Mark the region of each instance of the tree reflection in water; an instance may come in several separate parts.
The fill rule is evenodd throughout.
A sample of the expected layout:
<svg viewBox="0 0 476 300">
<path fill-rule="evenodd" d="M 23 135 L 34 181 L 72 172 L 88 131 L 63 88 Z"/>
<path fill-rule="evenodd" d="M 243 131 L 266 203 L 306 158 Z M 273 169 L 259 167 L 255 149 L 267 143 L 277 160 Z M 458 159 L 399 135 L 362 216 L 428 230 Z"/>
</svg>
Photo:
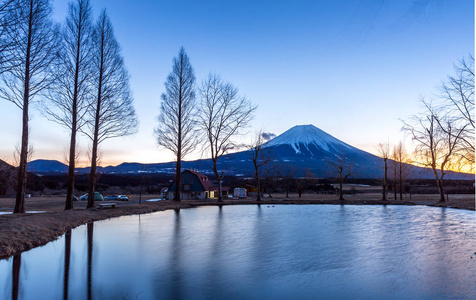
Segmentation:
<svg viewBox="0 0 476 300">
<path fill-rule="evenodd" d="M 20 278 L 21 260 L 21 254 L 18 254 L 13 257 L 12 268 L 12 300 L 17 300 L 19 295 Z"/>
<path fill-rule="evenodd" d="M 63 293 L 63 298 L 66 300 L 68 299 L 69 289 L 69 279 L 70 269 L 71 249 L 71 229 L 65 233 L 65 247 L 64 268 L 64 272 Z"/>
<path fill-rule="evenodd" d="M 93 244 L 93 236 L 94 222 L 91 222 L 87 224 L 87 280 L 88 300 L 92 299 L 92 266 Z"/>
<path fill-rule="evenodd" d="M 180 208 L 174 209 L 175 213 L 174 225 L 173 234 L 173 240 L 171 246 L 171 259 L 170 263 L 171 273 L 170 295 L 170 299 L 182 299 L 182 281 L 180 261 L 181 261 L 181 251 L 183 251 L 181 233 L 180 212 Z"/>
</svg>

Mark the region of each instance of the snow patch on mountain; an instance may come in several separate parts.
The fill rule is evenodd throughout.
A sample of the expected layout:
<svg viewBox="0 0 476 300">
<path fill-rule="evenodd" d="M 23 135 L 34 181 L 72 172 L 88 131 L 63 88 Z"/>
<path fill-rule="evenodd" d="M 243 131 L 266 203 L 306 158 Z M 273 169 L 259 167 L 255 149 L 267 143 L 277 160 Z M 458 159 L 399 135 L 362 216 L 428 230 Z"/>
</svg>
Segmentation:
<svg viewBox="0 0 476 300">
<path fill-rule="evenodd" d="M 297 125 L 288 130 L 277 137 L 271 140 L 263 145 L 265 147 L 270 147 L 282 145 L 289 145 L 298 153 L 302 153 L 301 148 L 303 145 L 309 151 L 309 145 L 314 145 L 326 151 L 329 151 L 336 146 L 344 147 L 349 149 L 353 149 L 353 147 L 337 139 L 313 125 Z"/>
</svg>

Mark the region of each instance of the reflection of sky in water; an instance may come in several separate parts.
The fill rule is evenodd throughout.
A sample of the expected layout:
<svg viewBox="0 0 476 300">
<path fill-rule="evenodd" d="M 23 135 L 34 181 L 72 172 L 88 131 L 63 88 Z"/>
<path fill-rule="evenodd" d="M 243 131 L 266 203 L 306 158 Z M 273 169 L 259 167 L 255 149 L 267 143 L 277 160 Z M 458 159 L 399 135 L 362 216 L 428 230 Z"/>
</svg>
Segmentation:
<svg viewBox="0 0 476 300">
<path fill-rule="evenodd" d="M 269 298 L 285 299 L 346 298 L 396 299 L 407 298 L 476 298 L 476 292 L 476 239 L 475 212 L 440 208 L 396 206 L 333 206 L 329 205 L 264 207 L 250 206 L 206 207 L 136 216 L 129 216 L 94 223 L 91 265 L 91 272 L 88 277 L 88 253 L 87 226 L 81 226 L 72 231 L 68 294 L 73 298 L 87 298 L 89 289 L 93 298 L 161 299 L 168 298 L 218 299 Z M 20 299 L 31 299 L 39 295 L 46 299 L 62 298 L 64 289 L 65 237 L 47 245 L 24 253 L 21 258 L 18 292 Z M 11 298 L 13 290 L 13 259 L 0 261 L 0 298 Z"/>
</svg>

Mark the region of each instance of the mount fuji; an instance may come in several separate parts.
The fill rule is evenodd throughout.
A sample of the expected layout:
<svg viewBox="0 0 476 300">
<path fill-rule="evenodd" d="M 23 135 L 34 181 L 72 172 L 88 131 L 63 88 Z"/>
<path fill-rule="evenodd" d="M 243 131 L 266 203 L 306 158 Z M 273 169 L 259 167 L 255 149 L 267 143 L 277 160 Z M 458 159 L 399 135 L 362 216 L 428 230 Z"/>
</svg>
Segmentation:
<svg viewBox="0 0 476 300">
<path fill-rule="evenodd" d="M 305 176 L 307 171 L 311 171 L 317 178 L 336 177 L 336 170 L 332 163 L 339 157 L 345 157 L 346 162 L 352 164 L 352 178 L 361 178 L 374 179 L 383 177 L 383 159 L 352 146 L 340 140 L 312 125 L 297 125 L 262 145 L 263 151 L 269 161 L 265 167 L 278 169 L 289 168 L 293 169 L 295 176 Z M 245 176 L 252 176 L 254 172 L 250 150 L 224 155 L 218 162 L 218 168 L 228 175 Z M 99 167 L 98 171 L 102 173 L 119 174 L 160 173 L 174 173 L 175 162 L 167 163 L 144 164 L 138 163 L 123 163 L 117 166 Z M 58 161 L 48 161 L 53 165 L 48 169 L 49 164 L 45 160 L 35 163 L 35 161 L 30 163 L 29 169 L 37 174 L 54 172 L 59 173 L 65 173 L 68 168 L 64 165 L 58 165 Z M 182 161 L 182 168 L 196 169 L 203 173 L 211 174 L 211 159 L 206 159 L 191 161 Z M 407 165 L 408 178 L 421 179 L 434 179 L 433 175 L 430 169 Z M 474 179 L 474 175 L 454 172 L 448 172 L 445 178 L 450 179 Z M 77 173 L 89 173 L 89 168 L 78 168 Z"/>
<path fill-rule="evenodd" d="M 308 170 L 312 172 L 314 176 L 321 177 L 336 177 L 335 169 L 332 163 L 339 157 L 345 157 L 346 162 L 350 163 L 353 169 L 352 173 L 354 178 L 380 178 L 383 173 L 383 162 L 381 158 L 354 147 L 340 140 L 312 125 L 296 125 L 275 138 L 263 144 L 263 152 L 269 157 L 273 164 L 280 168 L 287 166 L 292 166 L 295 170 L 298 176 L 304 176 L 304 170 Z M 230 166 L 235 165 L 238 159 L 240 161 L 242 170 L 247 157 L 249 161 L 249 151 L 230 154 L 224 158 L 225 163 Z"/>
<path fill-rule="evenodd" d="M 353 149 L 353 147 L 337 139 L 313 125 L 298 125 L 293 127 L 277 137 L 267 142 L 263 147 L 277 147 L 283 145 L 290 146 L 295 150 L 297 155 L 304 152 L 302 151 L 313 152 L 309 147 L 316 147 L 328 152 L 335 150 L 339 151 L 343 149 L 348 151 Z"/>
</svg>

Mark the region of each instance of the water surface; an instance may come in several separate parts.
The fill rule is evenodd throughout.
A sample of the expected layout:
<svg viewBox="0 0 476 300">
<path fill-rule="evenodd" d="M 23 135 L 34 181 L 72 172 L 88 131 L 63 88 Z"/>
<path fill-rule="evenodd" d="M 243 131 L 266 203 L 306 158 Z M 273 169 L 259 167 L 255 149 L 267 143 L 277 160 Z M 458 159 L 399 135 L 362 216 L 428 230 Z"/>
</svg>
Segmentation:
<svg viewBox="0 0 476 300">
<path fill-rule="evenodd" d="M 58 299 L 66 297 L 72 299 L 317 299 L 476 299 L 476 213 L 472 211 L 428 207 L 396 206 L 281 205 L 274 206 L 246 206 L 204 207 L 134 216 L 127 216 L 81 226 L 56 241 L 0 262 L 0 298 L 37 299 Z"/>
</svg>

